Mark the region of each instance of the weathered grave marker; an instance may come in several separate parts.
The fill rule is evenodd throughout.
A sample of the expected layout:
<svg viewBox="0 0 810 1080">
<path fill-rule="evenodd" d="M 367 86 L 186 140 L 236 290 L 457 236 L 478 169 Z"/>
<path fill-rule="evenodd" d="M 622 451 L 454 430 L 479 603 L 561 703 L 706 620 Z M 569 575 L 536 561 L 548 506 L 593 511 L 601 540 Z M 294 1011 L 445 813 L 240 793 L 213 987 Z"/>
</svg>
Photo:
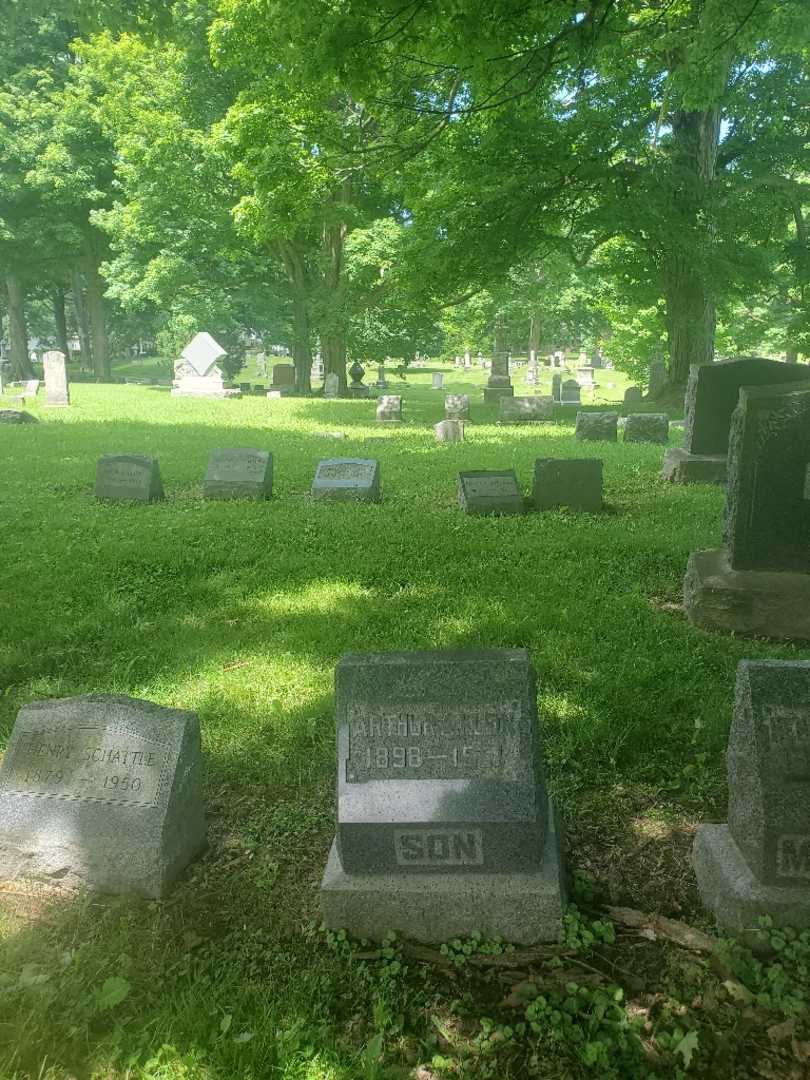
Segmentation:
<svg viewBox="0 0 810 1080">
<path fill-rule="evenodd" d="M 339 377 L 336 373 L 330 372 L 325 377 L 324 381 L 323 394 L 324 398 L 333 399 L 338 397 L 340 388 Z"/>
<path fill-rule="evenodd" d="M 598 459 L 546 459 L 535 460 L 533 491 L 533 501 L 536 508 L 542 510 L 565 506 L 573 509 L 594 512 L 601 510 L 603 506 L 603 462 Z"/>
<path fill-rule="evenodd" d="M 456 419 L 452 419 L 439 422 L 434 427 L 435 438 L 437 442 L 459 442 L 464 441 L 464 422 Z"/>
<path fill-rule="evenodd" d="M 554 420 L 553 402 L 550 397 L 534 396 L 526 396 L 522 397 L 500 397 L 498 419 L 499 423 L 518 423 L 546 422 Z"/>
<path fill-rule="evenodd" d="M 379 462 L 373 459 L 346 459 L 326 459 L 319 462 L 313 482 L 311 492 L 313 498 L 321 500 L 348 501 L 354 500 L 365 501 L 380 501 L 380 471 Z"/>
<path fill-rule="evenodd" d="M 39 421 L 33 415 L 24 411 L 11 409 L 0 409 L 0 423 L 9 424 L 21 424 L 36 423 Z"/>
<path fill-rule="evenodd" d="M 576 416 L 575 436 L 578 441 L 600 441 L 617 442 L 617 427 L 619 416 L 618 412 L 603 411 L 601 412 L 578 412 Z"/>
<path fill-rule="evenodd" d="M 634 413 L 627 416 L 624 431 L 624 442 L 667 444 L 669 437 L 669 416 L 664 413 Z"/>
<path fill-rule="evenodd" d="M 43 356 L 43 366 L 46 392 L 45 407 L 66 407 L 70 405 L 66 358 L 62 352 L 54 350 L 46 352 Z"/>
<path fill-rule="evenodd" d="M 0 771 L 0 879 L 37 878 L 114 893 L 161 897 L 189 863 L 205 846 L 199 726 L 195 713 L 162 708 L 150 702 L 107 694 L 34 702 L 20 709 Z"/>
<path fill-rule="evenodd" d="M 526 944 L 560 938 L 564 891 L 557 827 L 539 764 L 534 676 L 526 650 L 495 649 L 344 656 L 336 671 L 337 740 L 338 763 L 337 832 L 321 887 L 321 908 L 328 927 L 344 928 L 354 936 L 379 939 L 392 930 L 429 943 L 476 932 Z"/>
<path fill-rule="evenodd" d="M 731 419 L 738 402 L 740 389 L 745 386 L 785 385 L 808 381 L 808 374 L 803 365 L 795 365 L 759 357 L 747 357 L 701 365 L 691 365 L 685 398 L 685 425 L 683 446 L 668 449 L 664 458 L 662 474 L 664 478 L 679 483 L 725 483 Z"/>
<path fill-rule="evenodd" d="M 581 389 L 579 384 L 576 380 L 570 379 L 562 381 L 560 388 L 560 404 L 565 405 L 577 405 L 581 404 Z"/>
<path fill-rule="evenodd" d="M 468 394 L 450 394 L 445 396 L 445 419 L 469 420 L 470 414 L 470 399 Z"/>
<path fill-rule="evenodd" d="M 432 375 L 432 389 L 443 389 L 443 373 L 439 372 L 434 372 Z"/>
<path fill-rule="evenodd" d="M 294 364 L 282 364 L 273 364 L 272 371 L 272 389 L 278 392 L 283 396 L 287 396 L 294 393 L 296 385 L 296 370 Z"/>
<path fill-rule="evenodd" d="M 768 916 L 775 926 L 810 927 L 810 661 L 741 661 L 738 667 L 735 705 L 727 756 L 729 798 L 728 825 L 703 825 L 696 835 L 693 859 L 702 899 L 721 927 L 739 933 L 755 930 L 763 916 Z"/>
<path fill-rule="evenodd" d="M 273 457 L 269 452 L 250 448 L 217 449 L 211 453 L 203 486 L 203 497 L 210 500 L 225 500 L 239 498 L 266 499 L 272 496 L 273 468 Z"/>
<path fill-rule="evenodd" d="M 174 396 L 194 396 L 223 397 L 237 395 L 239 391 L 225 389 L 222 370 L 218 364 L 227 354 L 211 335 L 205 332 L 197 333 L 183 351 L 174 368 L 174 381 L 171 393 Z"/>
<path fill-rule="evenodd" d="M 691 554 L 684 583 L 686 613 L 694 623 L 706 627 L 786 639 L 810 640 L 810 382 L 800 384 L 743 388 L 732 420 L 729 457 L 725 547 Z"/>
<path fill-rule="evenodd" d="M 382 395 L 377 398 L 376 419 L 381 422 L 397 423 L 402 421 L 402 397 L 399 395 Z"/>
<path fill-rule="evenodd" d="M 460 507 L 468 514 L 522 514 L 525 510 L 523 499 L 514 470 L 474 470 L 459 473 L 458 495 Z"/>
<path fill-rule="evenodd" d="M 142 502 L 158 501 L 164 499 L 164 494 L 159 467 L 158 459 L 150 456 L 138 454 L 112 454 L 102 456 L 97 463 L 95 490 L 95 496 L 100 499 Z"/>
<path fill-rule="evenodd" d="M 635 404 L 640 403 L 643 399 L 643 394 L 640 388 L 636 386 L 630 386 L 625 390 L 623 399 L 625 405 Z"/>
</svg>

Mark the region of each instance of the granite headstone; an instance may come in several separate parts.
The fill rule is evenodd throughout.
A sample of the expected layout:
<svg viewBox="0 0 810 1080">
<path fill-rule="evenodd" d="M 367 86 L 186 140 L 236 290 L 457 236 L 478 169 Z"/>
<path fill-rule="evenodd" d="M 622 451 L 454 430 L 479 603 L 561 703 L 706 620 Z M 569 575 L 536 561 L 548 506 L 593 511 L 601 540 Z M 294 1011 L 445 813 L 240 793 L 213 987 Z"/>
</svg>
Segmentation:
<svg viewBox="0 0 810 1080">
<path fill-rule="evenodd" d="M 43 366 L 46 392 L 45 407 L 66 407 L 70 404 L 67 372 L 65 355 L 61 352 L 55 350 L 46 352 L 43 356 Z"/>
<path fill-rule="evenodd" d="M 575 437 L 581 441 L 598 441 L 617 442 L 617 426 L 619 417 L 618 412 L 602 411 L 600 412 L 578 412 L 576 418 Z"/>
<path fill-rule="evenodd" d="M 634 413 L 627 416 L 624 431 L 624 442 L 667 444 L 669 437 L 669 416 L 665 413 Z"/>
<path fill-rule="evenodd" d="M 451 394 L 445 396 L 445 419 L 469 420 L 470 412 L 470 402 L 469 395 L 465 394 Z"/>
<path fill-rule="evenodd" d="M 523 514 L 525 510 L 523 499 L 514 470 L 474 470 L 459 473 L 458 493 L 460 506 L 467 514 Z"/>
<path fill-rule="evenodd" d="M 336 672 L 338 782 L 337 787 L 337 831 L 321 886 L 321 908 L 326 924 L 360 937 L 379 940 L 392 930 L 428 943 L 476 932 L 526 944 L 560 939 L 564 892 L 558 830 L 540 766 L 534 673 L 526 650 L 492 650 L 352 655 L 342 657 Z"/>
<path fill-rule="evenodd" d="M 369 501 L 376 502 L 380 500 L 380 472 L 379 461 L 372 459 L 340 458 L 322 460 L 318 464 L 311 491 L 312 497 L 319 500 L 346 501 Z"/>
<path fill-rule="evenodd" d="M 577 405 L 581 404 L 581 389 L 579 384 L 576 380 L 570 379 L 562 381 L 560 388 L 560 403 L 563 405 Z"/>
<path fill-rule="evenodd" d="M 810 929 L 810 661 L 741 661 L 738 667 L 735 705 L 727 756 L 729 800 L 727 825 L 704 824 L 696 835 L 693 859 L 699 887 L 704 902 L 722 928 L 750 937 L 764 915 L 775 925 Z"/>
<path fill-rule="evenodd" d="M 31 878 L 112 893 L 161 898 L 192 859 L 204 849 L 206 840 L 203 800 L 199 723 L 195 713 L 160 707 L 152 703 L 119 696 L 89 695 L 80 697 L 34 702 L 20 709 L 0 770 L 0 880 Z"/>
<path fill-rule="evenodd" d="M 399 395 L 382 395 L 377 398 L 376 419 L 381 422 L 392 422 L 397 423 L 402 421 L 402 397 Z"/>
<path fill-rule="evenodd" d="M 150 456 L 139 454 L 110 454 L 101 456 L 97 464 L 95 488 L 95 496 L 100 499 L 119 501 L 149 502 L 162 500 L 164 495 L 158 459 Z"/>
<path fill-rule="evenodd" d="M 541 459 L 535 460 L 533 488 L 533 503 L 538 510 L 545 510 L 563 506 L 578 510 L 593 512 L 601 510 L 603 506 L 603 462 L 599 459 Z"/>
<path fill-rule="evenodd" d="M 550 397 L 532 396 L 500 398 L 498 419 L 500 423 L 518 423 L 546 422 L 554 420 L 553 402 Z"/>
<path fill-rule="evenodd" d="M 464 422 L 456 419 L 447 419 L 437 423 L 434 427 L 435 438 L 437 442 L 459 442 L 464 441 Z"/>
<path fill-rule="evenodd" d="M 215 449 L 211 454 L 203 486 L 203 497 L 210 500 L 226 500 L 238 498 L 267 499 L 272 495 L 273 469 L 273 457 L 269 452 L 251 448 Z"/>
</svg>

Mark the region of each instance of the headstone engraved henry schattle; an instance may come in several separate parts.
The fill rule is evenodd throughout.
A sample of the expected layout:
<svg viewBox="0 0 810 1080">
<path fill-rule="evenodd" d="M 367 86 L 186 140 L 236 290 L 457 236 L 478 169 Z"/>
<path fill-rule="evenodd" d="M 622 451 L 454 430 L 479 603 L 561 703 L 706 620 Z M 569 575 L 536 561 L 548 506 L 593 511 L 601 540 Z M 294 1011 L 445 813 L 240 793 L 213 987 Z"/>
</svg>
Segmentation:
<svg viewBox="0 0 810 1080">
<path fill-rule="evenodd" d="M 138 454 L 115 454 L 102 456 L 97 463 L 95 494 L 97 498 L 118 501 L 146 502 L 163 500 L 164 495 L 158 460 L 150 456 Z"/>
<path fill-rule="evenodd" d="M 379 461 L 372 459 L 327 459 L 319 462 L 313 482 L 311 492 L 313 498 L 321 500 L 346 501 L 356 500 L 376 502 L 380 500 L 380 472 Z"/>
<path fill-rule="evenodd" d="M 523 514 L 525 509 L 515 470 L 474 470 L 459 473 L 458 493 L 460 506 L 467 514 Z"/>
<path fill-rule="evenodd" d="M 90 695 L 82 697 L 34 702 L 20 710 L 0 771 L 0 879 L 37 878 L 72 886 L 85 886 L 105 892 L 161 897 L 186 866 L 205 846 L 199 726 L 195 713 L 157 707 L 152 703 L 119 696 Z"/>
<path fill-rule="evenodd" d="M 692 553 L 684 582 L 684 599 L 688 617 L 699 626 L 783 639 L 810 640 L 810 382 L 800 384 L 743 388 L 731 424 L 726 511 L 726 547 Z"/>
<path fill-rule="evenodd" d="M 432 943 L 476 932 L 522 943 L 559 939 L 564 898 L 557 829 L 538 762 L 534 675 L 525 650 L 495 650 L 349 655 L 340 660 L 336 674 L 338 772 L 336 837 L 321 886 L 321 908 L 328 927 L 344 928 L 354 936 L 379 939 L 391 930 Z"/>
<path fill-rule="evenodd" d="M 697 832 L 694 848 L 694 866 L 704 904 L 711 910 L 720 926 L 738 932 L 756 929 L 762 916 L 770 916 L 776 926 L 810 927 L 810 661 L 742 661 L 738 668 L 735 706 L 727 757 L 729 797 L 728 825 L 705 824 Z"/>
<path fill-rule="evenodd" d="M 803 365 L 794 365 L 759 357 L 748 357 L 738 359 L 691 366 L 685 397 L 685 425 L 683 446 L 670 448 L 665 454 L 662 474 L 663 478 L 679 483 L 725 483 L 731 418 L 738 401 L 740 389 L 744 386 L 776 385 L 806 381 L 807 373 Z"/>
<path fill-rule="evenodd" d="M 203 494 L 205 499 L 220 500 L 239 498 L 266 499 L 272 495 L 273 465 L 272 455 L 266 451 L 254 449 L 217 449 L 211 454 L 203 487 Z"/>
<path fill-rule="evenodd" d="M 43 367 L 46 391 L 45 403 L 46 407 L 67 407 L 69 403 L 69 396 L 68 381 L 65 355 L 59 351 L 48 351 L 43 356 Z"/>
</svg>

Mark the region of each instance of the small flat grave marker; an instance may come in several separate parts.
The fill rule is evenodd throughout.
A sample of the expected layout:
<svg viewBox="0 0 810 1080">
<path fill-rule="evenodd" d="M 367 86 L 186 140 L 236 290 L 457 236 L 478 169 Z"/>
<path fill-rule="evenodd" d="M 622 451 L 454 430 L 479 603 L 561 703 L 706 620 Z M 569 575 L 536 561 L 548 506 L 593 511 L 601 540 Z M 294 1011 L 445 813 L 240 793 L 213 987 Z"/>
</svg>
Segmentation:
<svg viewBox="0 0 810 1080">
<path fill-rule="evenodd" d="M 150 702 L 109 695 L 88 696 L 30 703 L 19 712 L 0 771 L 0 879 L 37 878 L 114 893 L 161 898 L 187 865 L 205 846 L 199 726 L 195 713 L 162 708 Z"/>
<path fill-rule="evenodd" d="M 354 500 L 376 502 L 380 500 L 380 463 L 374 459 L 324 459 L 318 464 L 311 491 L 312 497 L 321 500 L 349 501 Z"/>
<path fill-rule="evenodd" d="M 95 494 L 96 498 L 118 501 L 146 502 L 163 500 L 164 495 L 158 460 L 150 456 L 138 454 L 113 454 L 101 456 L 97 464 Z"/>
<path fill-rule="evenodd" d="M 211 454 L 203 487 L 204 499 L 221 500 L 240 498 L 266 499 L 272 496 L 273 468 L 273 458 L 269 452 L 256 449 L 216 449 Z"/>
<path fill-rule="evenodd" d="M 476 470 L 459 473 L 458 495 L 461 508 L 468 514 L 523 514 L 525 511 L 523 499 L 514 470 Z"/>
</svg>

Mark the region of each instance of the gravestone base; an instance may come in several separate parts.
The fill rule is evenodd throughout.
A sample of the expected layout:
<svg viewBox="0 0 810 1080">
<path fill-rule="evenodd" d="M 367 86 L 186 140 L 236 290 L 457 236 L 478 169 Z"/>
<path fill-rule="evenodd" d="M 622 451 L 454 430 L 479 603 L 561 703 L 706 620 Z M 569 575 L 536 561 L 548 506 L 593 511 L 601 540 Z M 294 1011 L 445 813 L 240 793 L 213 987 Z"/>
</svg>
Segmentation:
<svg viewBox="0 0 810 1080">
<path fill-rule="evenodd" d="M 693 552 L 689 558 L 683 588 L 686 614 L 692 623 L 702 628 L 781 640 L 810 640 L 810 573 L 739 570 L 731 569 L 726 548 Z"/>
<path fill-rule="evenodd" d="M 705 824 L 698 829 L 693 847 L 693 863 L 703 904 L 712 912 L 719 927 L 733 932 L 750 945 L 757 945 L 759 921 L 765 915 L 770 916 L 775 927 L 789 926 L 799 929 L 810 928 L 810 888 L 806 886 L 785 886 L 766 884 L 758 881 L 746 862 L 727 825 L 723 824 Z"/>
<path fill-rule="evenodd" d="M 514 388 L 510 385 L 505 386 L 486 386 L 483 391 L 485 403 L 490 404 L 497 403 L 503 397 L 514 397 Z"/>
<path fill-rule="evenodd" d="M 727 476 L 727 459 L 725 455 L 702 455 L 692 454 L 679 447 L 674 447 L 667 450 L 664 457 L 661 476 L 665 480 L 679 484 L 702 483 L 710 483 L 725 484 Z"/>
<path fill-rule="evenodd" d="M 347 873 L 342 866 L 336 843 L 332 845 L 320 892 L 321 911 L 325 924 L 332 929 L 344 929 L 353 937 L 381 940 L 391 931 L 424 943 L 438 943 L 457 937 L 468 937 L 478 930 L 485 938 L 498 936 L 509 942 L 525 945 L 560 941 L 563 911 L 566 900 L 558 830 L 551 801 L 541 870 L 530 872 L 471 873 L 397 872 Z"/>
<path fill-rule="evenodd" d="M 349 386 L 347 389 L 347 394 L 349 398 L 356 399 L 366 399 L 370 397 L 371 391 L 369 387 L 364 385 L 358 386 Z"/>
</svg>

